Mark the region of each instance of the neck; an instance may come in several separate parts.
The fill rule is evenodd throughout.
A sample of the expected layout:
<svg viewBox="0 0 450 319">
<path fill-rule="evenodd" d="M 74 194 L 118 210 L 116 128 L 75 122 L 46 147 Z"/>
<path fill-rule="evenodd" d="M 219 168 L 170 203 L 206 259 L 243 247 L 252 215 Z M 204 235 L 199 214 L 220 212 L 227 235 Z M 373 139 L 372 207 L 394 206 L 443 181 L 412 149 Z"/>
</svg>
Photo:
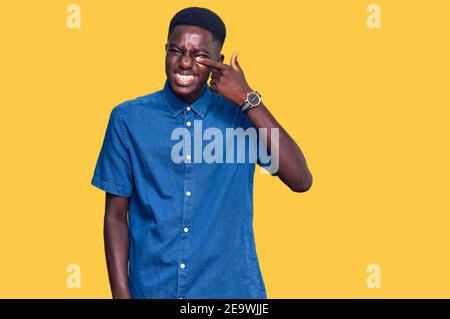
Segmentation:
<svg viewBox="0 0 450 319">
<path fill-rule="evenodd" d="M 189 104 L 191 104 L 201 97 L 204 92 L 205 88 L 206 90 L 206 85 L 203 86 L 203 87 L 189 95 L 186 95 L 182 96 L 178 95 L 178 97 L 186 103 Z"/>
</svg>

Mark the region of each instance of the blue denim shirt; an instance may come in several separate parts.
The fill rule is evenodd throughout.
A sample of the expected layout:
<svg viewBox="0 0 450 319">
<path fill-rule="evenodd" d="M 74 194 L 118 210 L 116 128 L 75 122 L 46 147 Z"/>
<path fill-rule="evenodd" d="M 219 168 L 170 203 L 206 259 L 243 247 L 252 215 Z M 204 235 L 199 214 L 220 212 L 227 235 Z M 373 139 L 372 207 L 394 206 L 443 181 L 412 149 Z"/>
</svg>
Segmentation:
<svg viewBox="0 0 450 319">
<path fill-rule="evenodd" d="M 253 182 L 255 163 L 247 159 L 244 163 L 213 163 L 199 162 L 194 159 L 195 154 L 183 154 L 183 157 L 192 157 L 179 163 L 173 161 L 171 155 L 173 147 L 178 141 L 173 139 L 172 132 L 177 128 L 186 128 L 194 136 L 194 123 L 201 123 L 203 131 L 208 128 L 216 128 L 223 132 L 223 147 L 227 152 L 226 128 L 253 127 L 247 115 L 241 112 L 238 106 L 212 91 L 207 84 L 200 98 L 189 106 L 175 95 L 166 81 L 162 90 L 121 103 L 112 109 L 91 184 L 109 193 L 130 198 L 128 212 L 130 244 L 129 265 L 129 280 L 131 296 L 137 298 L 267 298 L 256 251 L 253 227 Z M 205 147 L 210 141 L 204 140 L 190 148 Z M 244 143 L 246 147 L 252 143 Z"/>
</svg>

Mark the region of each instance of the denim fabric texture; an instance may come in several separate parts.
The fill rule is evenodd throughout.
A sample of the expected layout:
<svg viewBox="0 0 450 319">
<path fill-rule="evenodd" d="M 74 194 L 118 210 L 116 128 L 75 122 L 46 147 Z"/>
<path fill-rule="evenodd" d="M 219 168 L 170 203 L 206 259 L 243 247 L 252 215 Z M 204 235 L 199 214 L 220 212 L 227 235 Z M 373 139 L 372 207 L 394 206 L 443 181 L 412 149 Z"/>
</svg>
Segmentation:
<svg viewBox="0 0 450 319">
<path fill-rule="evenodd" d="M 194 123 L 201 123 L 202 129 L 215 128 L 222 132 L 224 153 L 229 151 L 229 143 L 225 140 L 227 128 L 248 128 L 254 126 L 247 115 L 241 112 L 238 106 L 212 91 L 206 83 L 202 96 L 189 105 L 175 95 L 166 81 L 162 90 L 121 103 L 112 109 L 91 184 L 109 193 L 130 198 L 128 213 L 130 244 L 129 267 L 129 281 L 132 298 L 267 298 L 256 251 L 253 227 L 253 187 L 255 163 L 247 160 L 243 163 L 218 163 L 196 162 L 195 148 L 201 151 L 210 141 L 194 134 Z M 174 140 L 171 133 L 177 128 L 186 128 L 192 135 L 191 149 L 184 155 L 190 155 L 190 159 L 176 164 L 171 157 L 172 148 L 180 140 Z M 239 153 L 236 142 L 234 148 L 235 154 Z M 244 143 L 246 149 L 253 143 Z"/>
</svg>

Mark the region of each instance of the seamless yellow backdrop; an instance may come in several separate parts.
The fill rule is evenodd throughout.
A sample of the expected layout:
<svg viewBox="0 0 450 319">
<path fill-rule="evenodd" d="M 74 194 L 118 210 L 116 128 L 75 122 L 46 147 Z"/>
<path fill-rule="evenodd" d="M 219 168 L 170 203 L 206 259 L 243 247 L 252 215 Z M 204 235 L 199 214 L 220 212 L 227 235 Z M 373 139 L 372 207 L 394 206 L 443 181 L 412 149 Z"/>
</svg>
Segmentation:
<svg viewBox="0 0 450 319">
<path fill-rule="evenodd" d="M 359 0 L 337 1 L 99 1 L 10 1 L 2 1 L 0 28 L 2 46 L 0 63 L 1 107 L 0 127 L 2 154 L 0 161 L 2 210 L 0 226 L 0 298 L 110 298 L 103 248 L 104 193 L 90 185 L 91 179 L 111 108 L 123 101 L 161 89 L 164 82 L 164 48 L 169 20 L 180 9 L 193 5 L 207 7 L 217 12 L 226 23 L 228 34 L 223 51 L 227 64 L 232 53 L 238 50 L 240 63 L 251 86 L 261 92 L 266 105 L 302 148 L 314 177 L 313 188 L 307 193 L 293 193 L 276 178 L 255 172 L 254 226 L 258 255 L 269 298 L 392 298 L 397 297 L 450 298 L 449 217 L 449 72 L 450 1 L 363 1 Z M 366 6 L 376 2 L 381 8 L 382 29 L 368 29 Z M 68 29 L 66 8 L 72 2 L 81 7 L 81 29 Z M 69 289 L 66 285 L 68 264 L 78 264 L 81 268 L 81 289 Z M 381 288 L 367 288 L 368 264 L 378 264 L 381 268 Z"/>
</svg>

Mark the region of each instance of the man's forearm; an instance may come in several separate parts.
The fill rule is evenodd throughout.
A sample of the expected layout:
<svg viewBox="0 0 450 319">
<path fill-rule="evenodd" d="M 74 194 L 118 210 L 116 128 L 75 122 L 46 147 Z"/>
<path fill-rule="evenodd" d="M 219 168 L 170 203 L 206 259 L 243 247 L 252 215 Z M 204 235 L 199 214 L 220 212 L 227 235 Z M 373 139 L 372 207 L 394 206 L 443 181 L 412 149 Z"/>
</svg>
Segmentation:
<svg viewBox="0 0 450 319">
<path fill-rule="evenodd" d="M 312 184 L 312 176 L 307 166 L 306 161 L 300 149 L 293 139 L 288 134 L 275 119 L 262 102 L 258 107 L 249 110 L 247 113 L 256 128 L 267 128 L 267 132 L 266 139 L 269 151 L 272 151 L 270 143 L 271 134 L 269 129 L 274 128 L 279 128 L 279 143 L 273 144 L 279 146 L 279 158 L 278 175 L 281 180 L 294 191 L 299 192 L 303 192 L 309 189 Z M 238 105 L 243 105 L 247 97 L 247 93 L 253 91 L 245 79 L 244 73 L 237 59 L 238 52 L 234 52 L 230 60 L 230 66 L 218 61 L 214 61 L 208 58 L 199 57 L 194 58 L 196 62 L 216 70 L 211 77 L 210 86 L 212 91 L 221 95 Z"/>
<path fill-rule="evenodd" d="M 131 298 L 129 289 L 128 276 L 129 244 L 128 222 L 121 217 L 110 214 L 105 216 L 104 225 L 104 233 L 105 251 L 107 263 L 109 279 L 113 298 L 116 299 Z"/>
<path fill-rule="evenodd" d="M 267 128 L 265 137 L 267 144 L 268 150 L 272 152 L 272 146 L 278 146 L 279 159 L 278 176 L 291 190 L 298 192 L 303 192 L 308 190 L 312 184 L 312 176 L 307 166 L 306 161 L 302 152 L 296 143 L 276 120 L 274 117 L 261 101 L 259 106 L 248 111 L 247 114 L 250 119 L 256 128 Z M 279 128 L 279 140 L 277 145 L 272 143 L 271 138 L 271 128 Z"/>
</svg>

